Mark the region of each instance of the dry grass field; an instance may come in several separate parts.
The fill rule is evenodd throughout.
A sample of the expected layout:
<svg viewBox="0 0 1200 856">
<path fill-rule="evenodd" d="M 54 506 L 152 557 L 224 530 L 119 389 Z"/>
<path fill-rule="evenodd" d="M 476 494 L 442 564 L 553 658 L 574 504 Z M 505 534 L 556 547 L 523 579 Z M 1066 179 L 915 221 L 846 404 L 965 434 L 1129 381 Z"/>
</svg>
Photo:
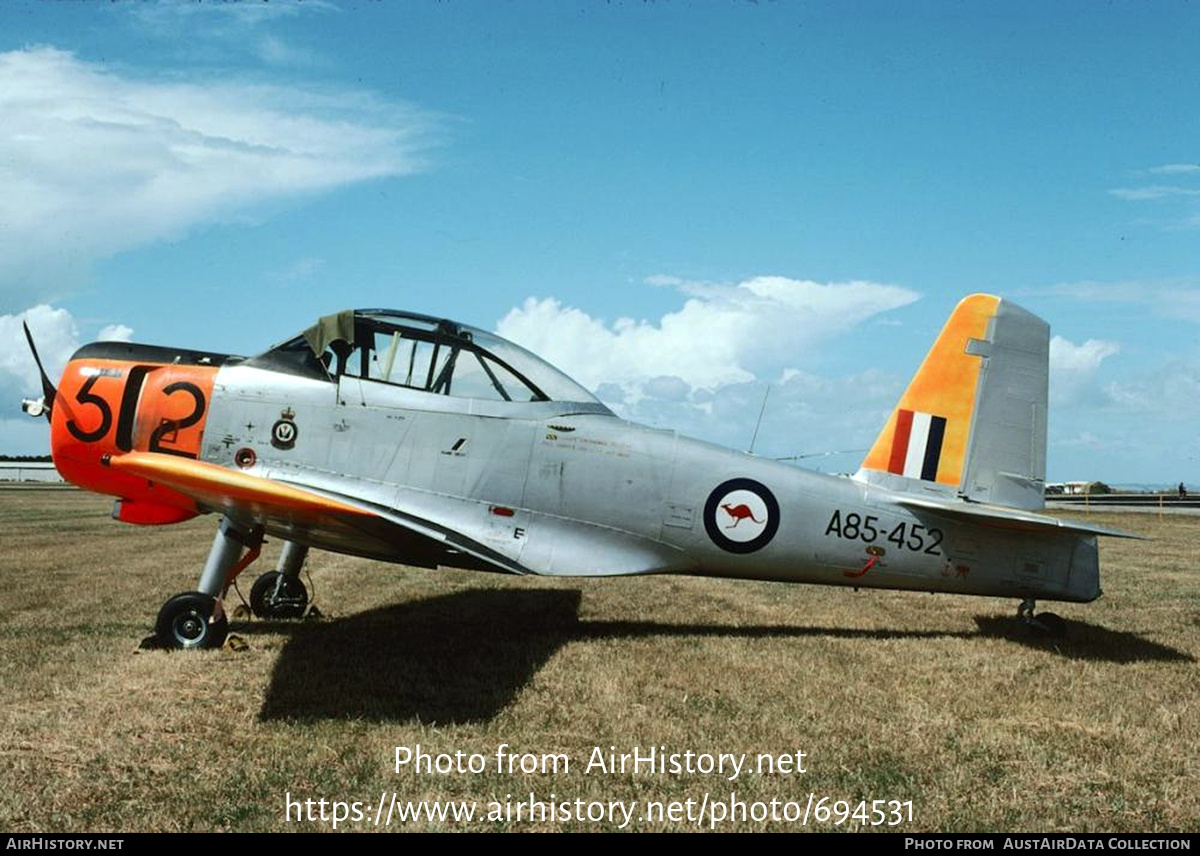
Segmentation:
<svg viewBox="0 0 1200 856">
<path fill-rule="evenodd" d="M 482 816 L 489 801 L 617 802 L 694 801 L 782 802 L 911 800 L 913 818 L 898 828 L 916 831 L 1200 831 L 1200 572 L 1192 560 L 1200 517 L 1092 516 L 1096 521 L 1147 534 L 1153 541 L 1103 541 L 1105 597 L 1090 605 L 1047 605 L 1069 620 L 1070 638 L 1050 642 L 1016 626 L 1014 601 L 679 578 L 551 580 L 411 569 L 316 553 L 309 564 L 323 621 L 231 623 L 249 649 L 191 653 L 138 650 L 166 596 L 194 588 L 217 522 L 212 516 L 174 527 L 141 530 L 109 520 L 109 501 L 71 490 L 0 490 L 0 829 L 11 831 L 261 831 L 334 828 L 328 821 L 287 820 L 285 798 L 318 800 L 362 802 L 363 821 L 339 823 L 338 830 L 372 830 L 380 799 L 477 801 Z M 587 772 L 594 746 L 619 753 L 656 746 L 673 753 L 786 754 L 805 753 L 804 774 L 745 770 L 734 780 L 717 773 Z M 614 829 L 622 824 L 611 820 L 512 818 L 391 823 L 388 829 Z M 488 763 L 482 773 L 395 772 L 395 746 L 416 747 L 431 753 L 479 753 Z M 516 754 L 566 754 L 569 770 L 496 772 L 496 751 L 504 743 Z M 733 817 L 717 829 L 801 829 L 800 822 Z M 625 829 L 696 829 L 685 819 L 632 820 Z M 240 582 L 242 592 L 275 561 L 271 545 Z"/>
</svg>

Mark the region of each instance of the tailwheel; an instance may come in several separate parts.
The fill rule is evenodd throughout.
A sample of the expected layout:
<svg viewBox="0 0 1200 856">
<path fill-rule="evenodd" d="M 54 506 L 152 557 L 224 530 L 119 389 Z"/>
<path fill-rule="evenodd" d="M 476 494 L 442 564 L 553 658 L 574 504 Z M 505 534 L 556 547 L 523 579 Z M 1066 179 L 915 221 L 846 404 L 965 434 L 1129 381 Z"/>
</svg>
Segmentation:
<svg viewBox="0 0 1200 856">
<path fill-rule="evenodd" d="M 256 580 L 251 590 L 250 603 L 253 613 L 260 618 L 276 619 L 297 618 L 302 617 L 308 604 L 308 592 L 303 582 L 298 577 L 284 574 L 277 571 L 271 571 L 263 574 Z"/>
<path fill-rule="evenodd" d="M 1046 635 L 1057 638 L 1066 637 L 1067 627 L 1066 621 L 1056 614 L 1051 612 L 1043 612 L 1037 614 L 1033 620 Z"/>
<path fill-rule="evenodd" d="M 168 600 L 161 609 L 156 620 L 155 631 L 158 640 L 165 647 L 172 649 L 220 648 L 227 636 L 228 622 L 222 606 L 216 598 L 199 592 L 190 592 L 176 595 Z"/>
<path fill-rule="evenodd" d="M 1018 619 L 1021 624 L 1049 637 L 1061 638 L 1066 636 L 1067 628 L 1067 622 L 1056 614 L 1051 612 L 1035 613 L 1036 605 L 1033 598 L 1025 598 L 1018 607 Z"/>
</svg>

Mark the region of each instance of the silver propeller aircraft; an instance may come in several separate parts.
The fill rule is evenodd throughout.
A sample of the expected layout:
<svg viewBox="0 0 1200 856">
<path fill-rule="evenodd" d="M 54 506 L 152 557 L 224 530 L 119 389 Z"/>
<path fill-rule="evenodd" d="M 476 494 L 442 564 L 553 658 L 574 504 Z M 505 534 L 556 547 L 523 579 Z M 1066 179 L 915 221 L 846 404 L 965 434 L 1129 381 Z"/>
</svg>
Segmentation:
<svg viewBox="0 0 1200 856">
<path fill-rule="evenodd" d="M 1100 595 L 1097 534 L 1122 534 L 1043 514 L 1049 325 L 1020 307 L 991 295 L 973 295 L 959 303 L 854 477 L 824 475 L 623 421 L 565 374 L 506 340 L 455 321 L 386 310 L 342 311 L 254 358 L 107 341 L 77 350 L 56 389 L 42 370 L 43 396 L 24 408 L 51 421 L 53 459 L 64 478 L 82 487 L 117 497 L 113 517 L 133 524 L 169 524 L 212 512 L 222 519 L 196 590 L 167 599 L 155 624 L 156 637 L 168 648 L 220 647 L 228 633 L 223 598 L 233 579 L 258 556 L 265 534 L 285 541 L 278 565 L 253 584 L 251 606 L 260 617 L 300 617 L 309 598 L 299 574 L 310 547 L 411 565 L 559 576 L 682 574 L 1016 598 L 1021 621 L 1060 633 L 1064 623 L 1052 613 L 1035 614 L 1035 599 L 1088 602 Z"/>
</svg>

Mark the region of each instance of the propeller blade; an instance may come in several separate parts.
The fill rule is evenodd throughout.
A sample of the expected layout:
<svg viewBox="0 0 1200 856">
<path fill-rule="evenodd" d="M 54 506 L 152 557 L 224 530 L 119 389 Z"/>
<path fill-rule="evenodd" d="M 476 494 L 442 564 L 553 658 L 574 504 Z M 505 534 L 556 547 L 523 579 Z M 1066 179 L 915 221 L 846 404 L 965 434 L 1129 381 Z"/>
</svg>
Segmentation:
<svg viewBox="0 0 1200 856">
<path fill-rule="evenodd" d="M 51 412 L 56 395 L 56 388 L 48 376 L 39 357 L 33 338 L 27 323 L 23 321 L 23 326 L 26 338 L 40 373 L 44 399 L 45 408 L 44 412 L 48 421 L 51 417 Z"/>
</svg>

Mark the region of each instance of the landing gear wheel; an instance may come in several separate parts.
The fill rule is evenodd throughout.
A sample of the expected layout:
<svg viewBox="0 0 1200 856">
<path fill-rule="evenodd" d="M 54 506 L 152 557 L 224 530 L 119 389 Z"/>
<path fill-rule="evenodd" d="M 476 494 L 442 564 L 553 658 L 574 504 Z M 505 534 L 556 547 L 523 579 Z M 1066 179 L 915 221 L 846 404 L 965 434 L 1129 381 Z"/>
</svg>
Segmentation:
<svg viewBox="0 0 1200 856">
<path fill-rule="evenodd" d="M 260 618 L 276 619 L 297 618 L 302 617 L 308 604 L 308 594 L 303 582 L 297 577 L 284 575 L 276 571 L 271 571 L 261 575 L 255 582 L 250 592 L 250 603 L 253 613 Z"/>
<path fill-rule="evenodd" d="M 158 640 L 165 647 L 172 649 L 183 649 L 220 648 L 227 636 L 228 622 L 223 608 L 216 598 L 199 592 L 190 592 L 176 595 L 168 600 L 161 609 L 156 620 L 155 631 Z"/>
</svg>

